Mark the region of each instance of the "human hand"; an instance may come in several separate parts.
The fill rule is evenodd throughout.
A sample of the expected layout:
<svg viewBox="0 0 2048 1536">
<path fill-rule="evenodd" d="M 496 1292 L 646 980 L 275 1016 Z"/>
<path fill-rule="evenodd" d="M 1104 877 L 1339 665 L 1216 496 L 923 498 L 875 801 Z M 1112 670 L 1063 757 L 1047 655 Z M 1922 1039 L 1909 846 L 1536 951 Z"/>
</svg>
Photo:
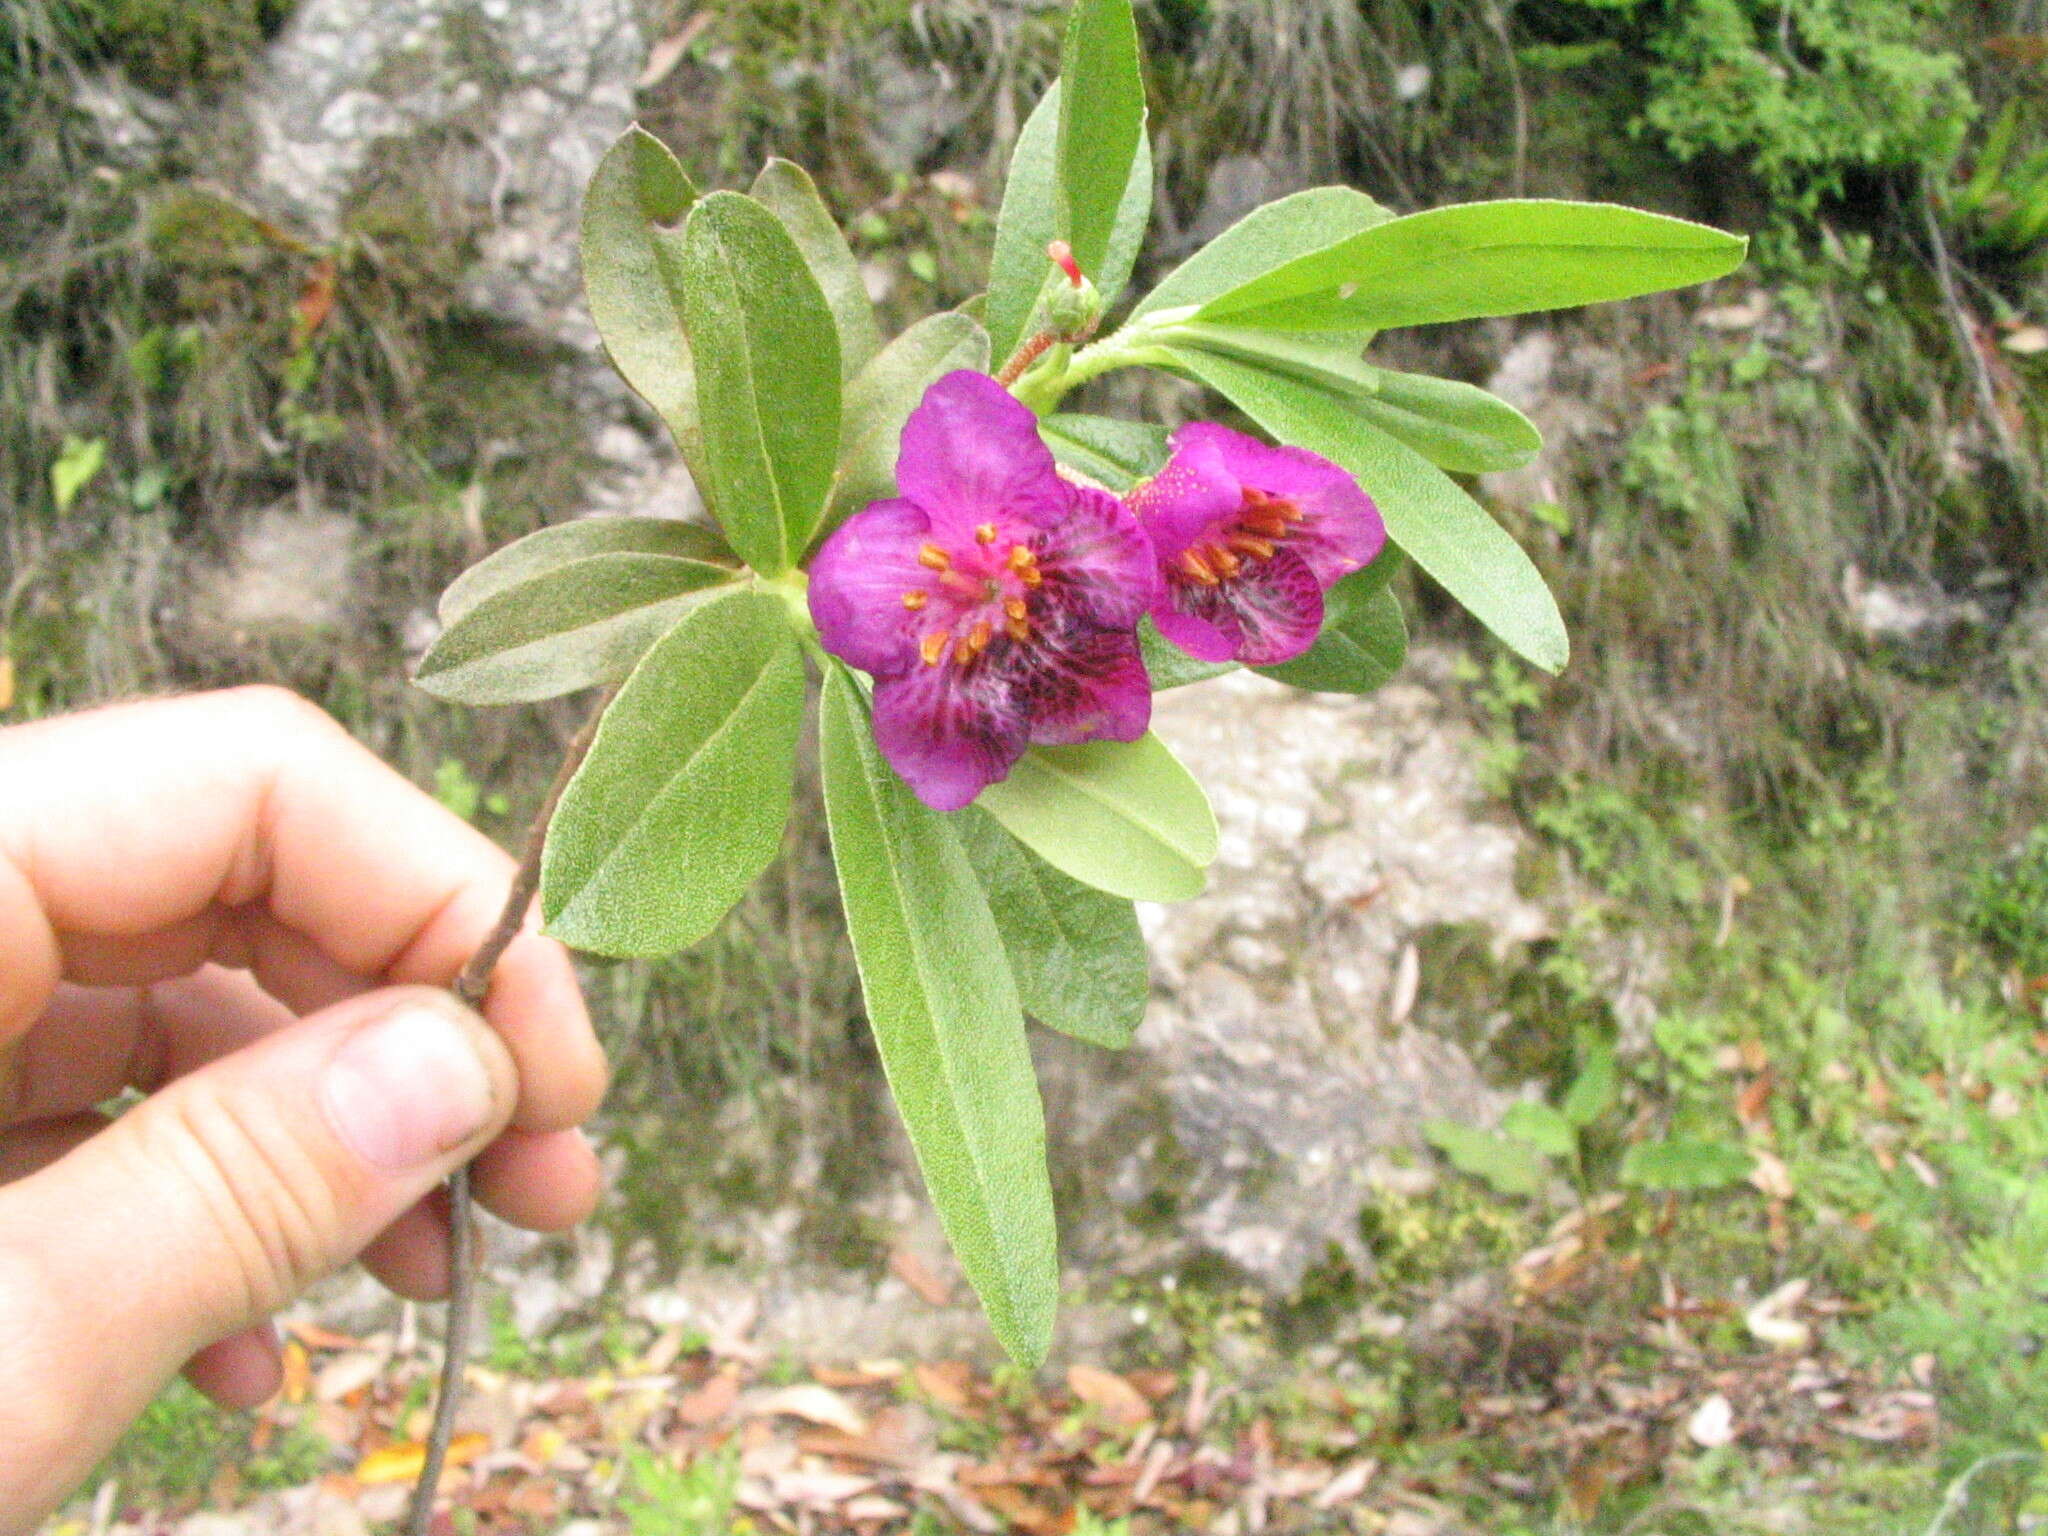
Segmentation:
<svg viewBox="0 0 2048 1536">
<path fill-rule="evenodd" d="M 509 858 L 373 757 L 313 707 L 277 689 L 250 689 L 123 706 L 0 731 L 0 1531 L 30 1530 L 94 1465 L 177 1371 L 226 1406 L 252 1406 L 277 1390 L 281 1363 L 269 1316 L 310 1283 L 357 1258 L 397 1293 L 425 1299 L 446 1292 L 449 1236 L 441 1180 L 472 1157 L 478 1199 L 502 1218 L 538 1230 L 562 1229 L 589 1214 L 600 1184 L 595 1156 L 575 1128 L 597 1106 L 605 1069 L 565 951 L 531 931 L 514 940 L 497 967 L 481 1021 L 443 990 L 495 923 L 513 871 Z M 131 1085 L 149 1096 L 110 1122 L 93 1107 Z"/>
</svg>

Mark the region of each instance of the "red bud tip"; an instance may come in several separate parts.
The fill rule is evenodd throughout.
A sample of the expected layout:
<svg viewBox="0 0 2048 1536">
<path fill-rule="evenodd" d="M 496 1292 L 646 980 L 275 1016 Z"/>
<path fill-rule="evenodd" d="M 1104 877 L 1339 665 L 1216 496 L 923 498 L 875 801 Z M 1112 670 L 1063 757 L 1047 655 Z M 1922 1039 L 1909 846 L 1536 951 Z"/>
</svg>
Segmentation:
<svg viewBox="0 0 2048 1536">
<path fill-rule="evenodd" d="M 1082 272 L 1073 255 L 1070 245 L 1065 240 L 1054 240 L 1047 245 L 1047 253 L 1051 260 L 1058 265 L 1077 289 L 1084 281 Z"/>
</svg>

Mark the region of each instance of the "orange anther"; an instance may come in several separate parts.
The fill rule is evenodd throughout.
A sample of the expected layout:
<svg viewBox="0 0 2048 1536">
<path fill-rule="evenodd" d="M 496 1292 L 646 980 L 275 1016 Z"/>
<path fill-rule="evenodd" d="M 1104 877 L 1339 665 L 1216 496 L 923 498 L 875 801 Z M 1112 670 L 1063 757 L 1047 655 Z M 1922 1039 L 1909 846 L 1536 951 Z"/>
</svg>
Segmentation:
<svg viewBox="0 0 2048 1536">
<path fill-rule="evenodd" d="M 920 654 L 925 664 L 935 666 L 943 660 L 951 645 L 952 637 L 948 631 L 939 630 L 926 634 L 920 644 Z"/>
<path fill-rule="evenodd" d="M 985 621 L 975 623 L 962 643 L 962 648 L 970 658 L 977 656 L 986 648 L 992 637 L 992 627 Z"/>
<path fill-rule="evenodd" d="M 1005 612 L 1012 621 L 1024 621 L 1028 616 L 1028 606 L 1023 598 L 1010 598 L 1005 601 L 1004 606 Z"/>
<path fill-rule="evenodd" d="M 1196 549 L 1189 549 L 1182 554 L 1178 563 L 1181 570 L 1188 578 L 1204 586 L 1218 586 L 1219 578 L 1203 557 L 1202 552 Z"/>
<path fill-rule="evenodd" d="M 1211 548 L 1207 553 L 1210 564 L 1225 578 L 1234 577 L 1241 568 L 1242 562 L 1238 556 L 1226 548 Z"/>
<path fill-rule="evenodd" d="M 927 568 L 937 571 L 944 571 L 950 569 L 951 563 L 949 555 L 935 543 L 926 540 L 920 547 L 918 554 L 919 563 Z"/>
<path fill-rule="evenodd" d="M 996 525 L 991 522 L 985 522 L 976 526 L 974 531 L 977 542 L 984 545 L 989 545 L 995 542 L 998 531 Z"/>
<path fill-rule="evenodd" d="M 1240 553 L 1261 560 L 1270 559 L 1275 551 L 1275 544 L 1268 539 L 1244 533 L 1237 533 L 1230 538 L 1230 548 Z"/>
<path fill-rule="evenodd" d="M 926 591 L 913 589 L 906 591 L 902 594 L 901 600 L 905 609 L 914 612 L 922 610 L 928 603 L 929 595 Z"/>
<path fill-rule="evenodd" d="M 1007 632 L 1013 640 L 1020 642 L 1028 640 L 1031 632 L 1028 620 L 1021 617 L 1012 617 L 1006 623 L 1005 627 Z"/>
</svg>

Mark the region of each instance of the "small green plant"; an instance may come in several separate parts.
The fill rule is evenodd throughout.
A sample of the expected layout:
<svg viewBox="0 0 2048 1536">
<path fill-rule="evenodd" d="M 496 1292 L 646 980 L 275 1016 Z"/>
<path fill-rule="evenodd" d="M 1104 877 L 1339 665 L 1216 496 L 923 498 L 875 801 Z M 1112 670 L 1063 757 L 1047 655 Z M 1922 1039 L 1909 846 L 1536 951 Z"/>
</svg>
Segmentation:
<svg viewBox="0 0 2048 1536">
<path fill-rule="evenodd" d="M 733 1519 L 740 1472 L 737 1446 L 729 1445 L 684 1466 L 637 1445 L 627 1449 L 624 1465 L 624 1483 L 617 1503 L 632 1536 L 736 1536 L 747 1524 Z"/>
<path fill-rule="evenodd" d="M 1969 926 L 1977 935 L 2031 976 L 2048 975 L 2048 826 L 2036 827 L 2008 858 L 1979 878 L 1969 913 Z"/>
</svg>

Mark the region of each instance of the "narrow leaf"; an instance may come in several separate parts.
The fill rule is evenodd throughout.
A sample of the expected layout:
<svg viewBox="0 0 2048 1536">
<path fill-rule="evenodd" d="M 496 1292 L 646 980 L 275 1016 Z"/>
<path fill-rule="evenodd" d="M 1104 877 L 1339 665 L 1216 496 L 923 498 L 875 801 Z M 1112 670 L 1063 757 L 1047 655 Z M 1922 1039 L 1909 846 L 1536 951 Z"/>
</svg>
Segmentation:
<svg viewBox="0 0 2048 1536">
<path fill-rule="evenodd" d="M 572 560 L 483 597 L 462 611 L 424 655 L 414 681 L 434 696 L 474 705 L 506 704 L 542 699 L 625 677 L 643 654 L 711 590 L 736 578 L 731 568 L 659 554 L 614 551 Z"/>
<path fill-rule="evenodd" d="M 1130 899 L 1178 901 L 1200 894 L 1218 846 L 1217 822 L 1199 785 L 1158 737 L 1148 734 L 1135 743 L 1099 742 L 1033 749 L 1020 760 L 1006 781 L 989 786 L 975 802 L 1047 863 L 1084 884 Z"/>
<path fill-rule="evenodd" d="M 1293 330 L 1374 329 L 1551 310 L 1632 297 L 1705 281 L 1733 271 L 1743 261 L 1747 240 L 1707 226 L 1617 205 L 1539 200 L 1507 200 L 1449 206 L 1389 220 L 1315 252 L 1296 258 L 1203 304 L 1201 318 Z"/>
<path fill-rule="evenodd" d="M 1026 1013 L 1044 1025 L 1111 1050 L 1126 1048 L 1142 1020 L 1149 992 L 1147 953 L 1133 904 L 1075 881 L 1031 854 L 990 816 L 972 807 L 953 818 L 953 827 L 985 891 Z"/>
<path fill-rule="evenodd" d="M 1381 368 L 1364 360 L 1358 335 L 1286 332 L 1194 322 L 1176 329 L 1174 345 L 1212 352 L 1308 382 L 1350 400 L 1361 415 L 1447 471 L 1476 474 L 1511 469 L 1528 462 L 1541 448 L 1541 434 L 1520 412 L 1503 400 L 1471 384 Z"/>
<path fill-rule="evenodd" d="M 541 904 L 549 933 L 577 947 L 608 955 L 656 955 L 682 948 L 705 936 L 775 856 L 790 807 L 796 746 L 804 704 L 804 665 L 783 604 L 765 594 L 741 591 L 700 606 L 646 654 L 605 713 L 587 758 L 567 787 L 548 832 L 542 867 Z"/>
<path fill-rule="evenodd" d="M 697 190 L 675 157 L 655 138 L 636 126 L 628 129 L 602 158 L 586 190 L 581 218 L 581 254 L 585 291 L 591 315 L 610 357 L 628 384 L 646 400 L 669 428 L 698 486 L 705 482 L 691 351 L 681 310 L 681 237 L 675 228 L 697 199 Z"/>
<path fill-rule="evenodd" d="M 1502 1195 L 1527 1197 L 1540 1191 L 1549 1168 L 1543 1155 L 1529 1144 L 1455 1121 L 1439 1119 L 1426 1122 L 1420 1128 L 1425 1139 L 1445 1155 L 1459 1171 L 1481 1180 Z"/>
<path fill-rule="evenodd" d="M 1071 244 L 1077 263 L 1092 279 L 1103 271 L 1118 213 L 1145 133 L 1146 103 L 1140 65 L 1140 46 L 1130 0 L 1075 0 L 1062 46 L 1061 97 L 1057 138 L 1059 231 Z"/>
<path fill-rule="evenodd" d="M 1044 1122 L 1017 995 L 994 918 L 949 822 L 917 801 L 876 750 L 859 687 L 842 666 L 827 669 L 820 715 L 822 772 L 828 821 L 842 898 L 871 1026 L 891 1090 L 949 1241 L 1006 1351 L 1027 1368 L 1041 1363 L 1049 1347 L 1058 1291 L 1056 1231 L 1045 1153 Z"/>
<path fill-rule="evenodd" d="M 1509 647 L 1546 671 L 1559 671 L 1568 659 L 1569 645 L 1556 604 L 1535 565 L 1477 502 L 1423 457 L 1368 422 L 1343 398 L 1241 362 L 1187 349 L 1174 354 L 1177 368 L 1226 396 L 1276 438 L 1326 456 L 1350 471 L 1377 503 L 1392 541 Z"/>
<path fill-rule="evenodd" d="M 1058 413 L 1040 420 L 1040 434 L 1059 462 L 1122 496 L 1163 468 L 1169 455 L 1167 430 L 1155 424 L 1076 413 Z"/>
<path fill-rule="evenodd" d="M 744 195 L 721 191 L 702 198 L 691 212 L 683 236 L 683 310 L 696 361 L 709 504 L 733 546 L 754 570 L 773 576 L 787 569 L 806 546 L 822 517 L 837 455 L 840 412 L 839 348 L 833 316 L 797 245 L 773 214 Z"/>
<path fill-rule="evenodd" d="M 1555 1108 L 1542 1102 L 1520 1101 L 1510 1106 L 1501 1120 L 1501 1130 L 1504 1135 L 1526 1143 L 1543 1153 L 1554 1157 L 1569 1158 L 1575 1150 L 1577 1139 L 1573 1125 Z"/>
<path fill-rule="evenodd" d="M 1196 306 L 1240 287 L 1290 260 L 1325 248 L 1394 216 L 1367 195 L 1347 187 L 1334 186 L 1306 189 L 1256 209 L 1190 256 L 1133 309 L 1132 320 L 1159 311 Z"/>
<path fill-rule="evenodd" d="M 1056 80 L 1026 120 L 1012 153 L 994 239 L 989 284 L 983 307 L 993 361 L 1005 361 L 1021 342 L 1043 288 L 1055 270 L 1045 250 L 1059 230 L 1055 191 L 1061 86 Z M 1141 135 L 1100 272 L 1085 267 L 1107 306 L 1126 286 L 1150 218 L 1152 165 L 1150 146 Z"/>
<path fill-rule="evenodd" d="M 858 263 L 809 174 L 801 166 L 783 158 L 770 158 L 749 192 L 781 221 L 804 256 L 832 312 L 839 341 L 842 379 L 852 379 L 881 348 L 880 330 Z"/>
<path fill-rule="evenodd" d="M 438 603 L 438 616 L 446 627 L 486 598 L 565 565 L 594 555 L 620 553 L 655 555 L 731 566 L 736 558 L 715 531 L 698 524 L 663 518 L 605 516 L 580 518 L 541 529 L 500 548 L 463 572 L 443 592 Z"/>
<path fill-rule="evenodd" d="M 956 311 L 929 316 L 906 329 L 881 350 L 846 388 L 840 450 L 826 531 L 870 502 L 896 494 L 895 467 L 903 426 L 929 386 L 944 375 L 959 369 L 986 371 L 989 361 L 988 338 L 976 321 Z"/>
<path fill-rule="evenodd" d="M 1598 1043 L 1588 1051 L 1579 1072 L 1567 1090 L 1561 1105 L 1562 1112 L 1571 1124 L 1582 1129 L 1592 1126 L 1613 1108 L 1619 1098 L 1619 1078 L 1616 1054 L 1610 1045 Z"/>
</svg>

